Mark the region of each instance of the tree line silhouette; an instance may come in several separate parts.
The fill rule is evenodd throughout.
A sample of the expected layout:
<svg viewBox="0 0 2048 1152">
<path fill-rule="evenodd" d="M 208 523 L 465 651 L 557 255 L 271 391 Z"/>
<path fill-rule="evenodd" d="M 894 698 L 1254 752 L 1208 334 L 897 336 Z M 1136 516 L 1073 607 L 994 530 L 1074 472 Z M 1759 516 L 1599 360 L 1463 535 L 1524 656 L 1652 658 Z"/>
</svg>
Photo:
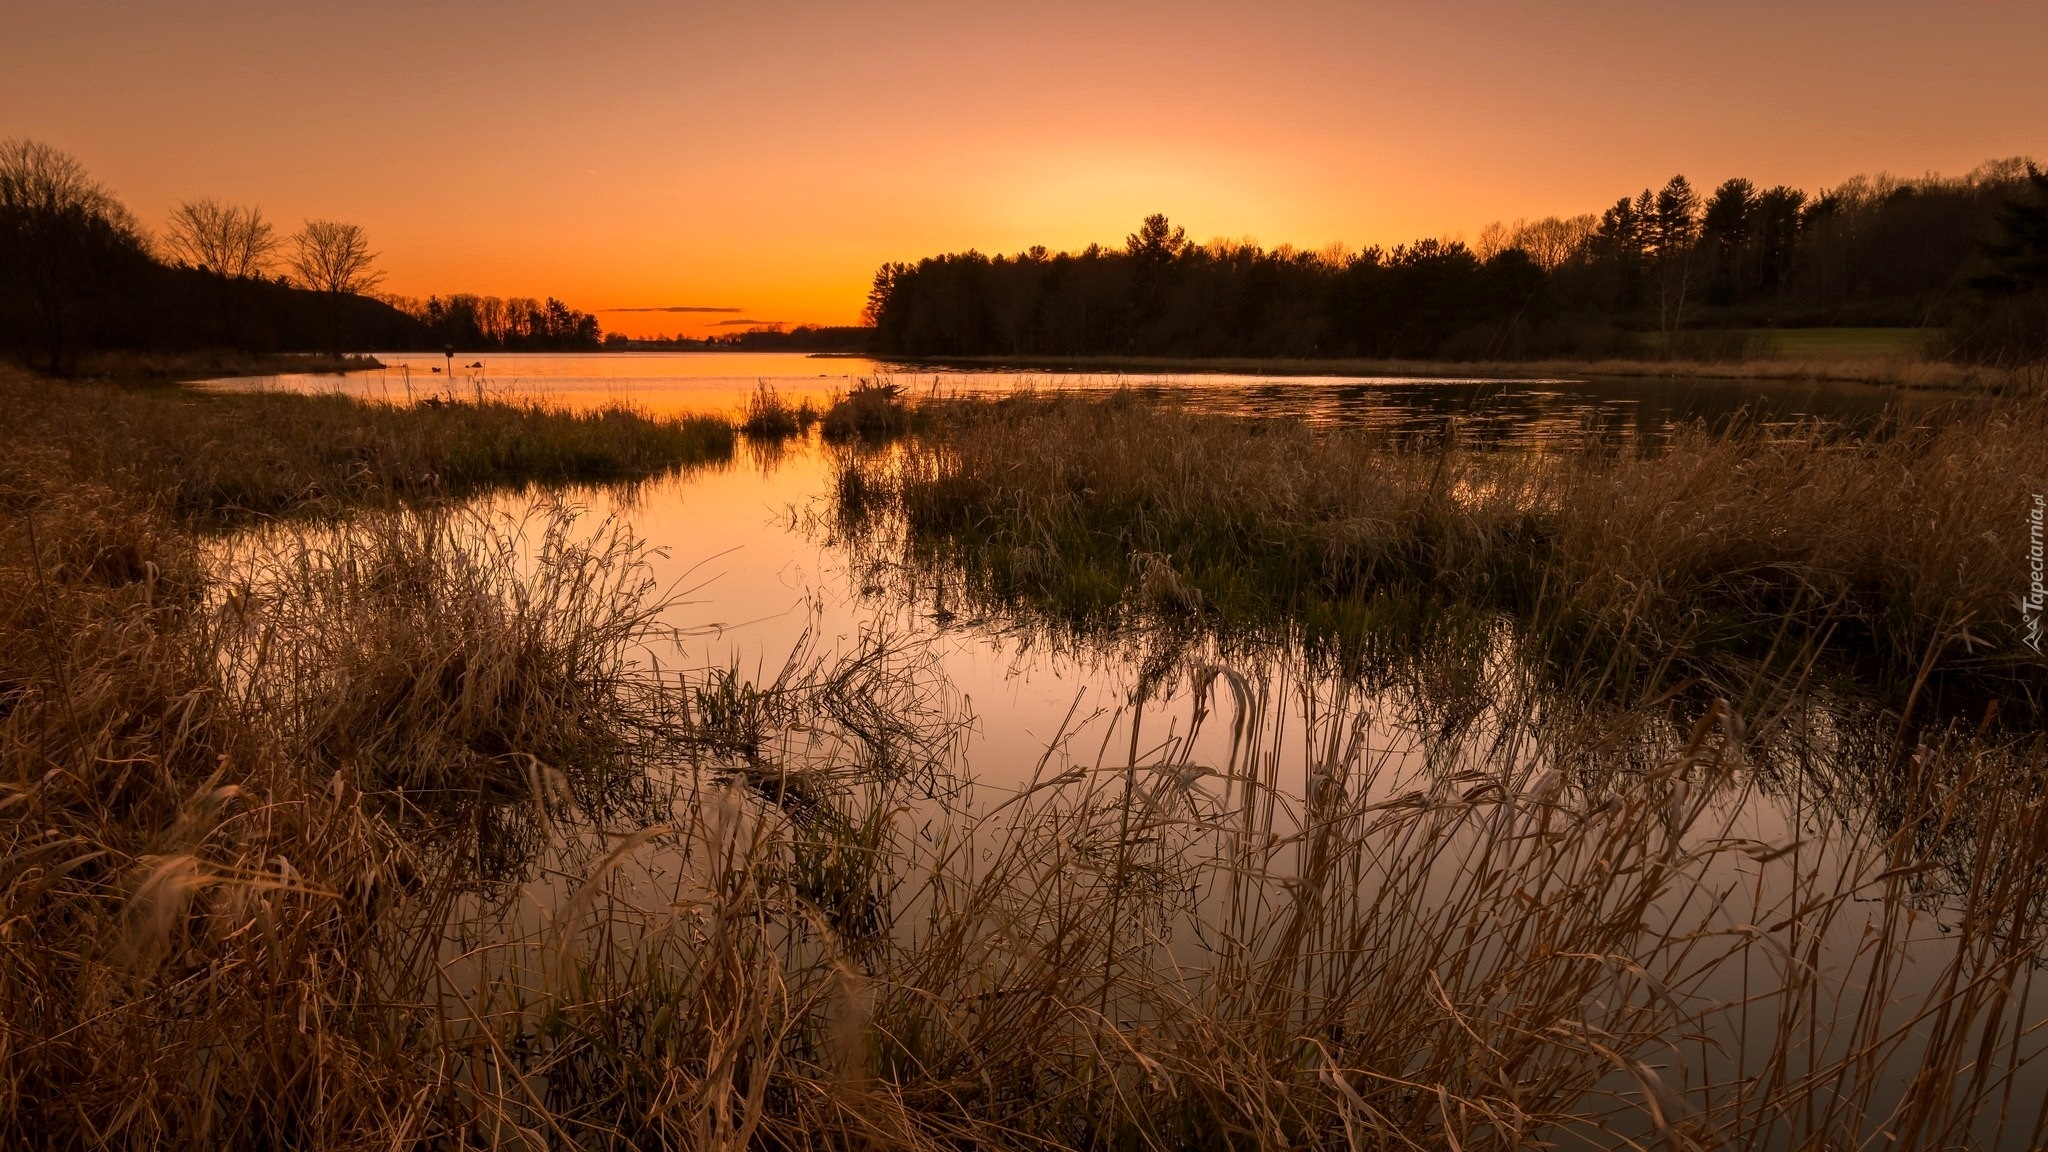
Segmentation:
<svg viewBox="0 0 2048 1152">
<path fill-rule="evenodd" d="M 578 311 L 551 296 L 542 301 L 523 297 L 503 298 L 489 295 L 453 294 L 445 297 L 432 296 L 423 301 L 400 297 L 386 298 L 401 312 L 422 324 L 440 345 L 460 350 L 551 351 L 599 350 L 603 345 L 601 328 L 595 314 Z"/>
<path fill-rule="evenodd" d="M 872 330 L 864 326 L 833 326 L 801 324 L 789 329 L 777 324 L 764 324 L 737 331 L 697 337 L 679 335 L 633 338 L 617 332 L 606 334 L 603 345 L 608 349 L 627 351 L 745 351 L 768 352 L 861 352 L 867 349 Z"/>
<path fill-rule="evenodd" d="M 353 349 L 468 350 L 599 348 L 601 335 L 596 318 L 558 302 L 461 295 L 418 301 L 372 297 L 382 277 L 367 235 L 358 224 L 312 219 L 285 237 L 257 209 L 205 199 L 177 204 L 161 238 L 149 235 L 124 205 L 74 158 L 40 141 L 0 139 L 0 351 L 25 356 L 53 374 L 66 370 L 83 350 L 287 352 Z"/>
<path fill-rule="evenodd" d="M 899 355 L 1128 355 L 1465 359 L 1719 353 L 1728 330 L 1865 324 L 1945 329 L 1951 355 L 1987 362 L 2048 358 L 2048 178 L 2029 160 L 1988 163 L 1962 178 L 1855 178 L 1818 195 L 1731 178 L 1703 197 L 1681 175 L 1593 214 L 1487 225 L 1473 242 L 1430 238 L 1386 248 L 1266 249 L 1247 241 L 1192 242 L 1163 216 L 1151 216 L 1120 247 L 989 256 L 973 251 L 885 265 L 875 276 L 865 315 L 869 351 Z M 345 349 L 569 350 L 607 346 L 596 318 L 557 301 L 455 294 L 420 301 L 369 296 L 381 279 L 367 236 L 358 225 L 313 219 L 285 238 L 255 209 L 202 200 L 179 204 L 158 240 L 73 158 L 37 141 L 0 140 L 0 346 L 60 372 L 81 349 L 297 351 Z M 848 330 L 804 328 L 693 342 L 693 346 L 801 350 L 852 346 Z"/>
<path fill-rule="evenodd" d="M 1151 216 L 1120 247 L 990 256 L 971 251 L 885 265 L 876 273 L 866 309 L 874 352 L 906 355 L 1156 355 L 1202 357 L 1494 358 L 1715 353 L 1719 333 L 1759 327 L 1884 326 L 1947 328 L 1952 353 L 1975 359 L 2037 358 L 2044 354 L 2043 218 L 2048 218 L 2048 180 L 2031 161 L 1991 162 L 1960 178 L 1855 178 L 1818 195 L 1731 178 L 1703 197 L 1683 176 L 1619 200 L 1599 214 L 1491 224 L 1472 243 L 1429 238 L 1388 248 L 1266 249 L 1247 241 L 1192 242 L 1162 215 Z"/>
</svg>

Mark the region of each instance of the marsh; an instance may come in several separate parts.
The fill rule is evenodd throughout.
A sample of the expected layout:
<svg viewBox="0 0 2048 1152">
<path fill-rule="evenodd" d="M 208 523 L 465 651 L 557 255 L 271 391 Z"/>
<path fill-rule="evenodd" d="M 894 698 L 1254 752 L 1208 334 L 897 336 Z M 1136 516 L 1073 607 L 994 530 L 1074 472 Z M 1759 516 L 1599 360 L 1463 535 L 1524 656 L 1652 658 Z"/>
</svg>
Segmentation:
<svg viewBox="0 0 2048 1152">
<path fill-rule="evenodd" d="M 1986 493 L 2038 483 L 2039 404 L 1828 389 L 1771 395 L 1557 383 L 877 376 L 886 364 L 696 358 L 605 377 L 556 357 L 424 387 L 405 371 L 216 384 L 201 392 L 19 385 L 6 498 L 28 513 L 9 553 L 7 799 L 16 812 L 10 906 L 12 1069 L 42 1102 L 152 1082 L 126 1132 L 336 1144 L 401 1123 L 424 1139 L 556 1139 L 591 1146 L 872 1138 L 909 1145 L 1021 1133 L 1061 1143 L 1361 1140 L 1378 1131 L 1470 1147 L 1651 1138 L 1804 1146 L 1902 1130 L 1939 1142 L 2026 1140 L 2044 1081 L 2031 980 L 2044 935 L 2039 674 L 1989 619 L 2007 529 Z M 17 1122 L 90 1142 L 65 1114 L 36 1107 Z M 1900 518 L 1929 520 L 1915 554 L 1883 529 Z"/>
</svg>

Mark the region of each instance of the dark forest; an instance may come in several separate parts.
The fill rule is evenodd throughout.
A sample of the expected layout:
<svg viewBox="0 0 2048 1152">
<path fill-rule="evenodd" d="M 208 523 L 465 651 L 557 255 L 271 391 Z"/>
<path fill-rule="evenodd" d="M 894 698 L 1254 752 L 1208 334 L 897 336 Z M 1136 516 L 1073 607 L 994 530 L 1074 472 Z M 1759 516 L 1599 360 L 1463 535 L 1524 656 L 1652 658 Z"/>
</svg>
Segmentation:
<svg viewBox="0 0 2048 1152">
<path fill-rule="evenodd" d="M 867 310 L 877 352 L 905 355 L 1159 355 L 1205 357 L 1343 357 L 1458 360 L 1652 355 L 1717 356 L 1729 353 L 1729 335 L 1745 329 L 1856 326 L 1944 329 L 1945 350 L 1964 359 L 2038 358 L 2044 350 L 2043 219 L 2048 216 L 2048 180 L 2031 162 L 2009 159 L 1954 179 L 1857 178 L 1819 194 L 1732 178 L 1703 195 L 1683 177 L 1620 199 L 1598 214 L 1489 225 L 1474 242 L 1429 238 L 1387 248 L 1303 250 L 1238 242 L 1193 243 L 1163 216 L 1153 215 L 1119 247 L 1052 254 L 1040 246 L 1008 257 L 969 251 L 886 265 L 876 274 Z"/>
</svg>

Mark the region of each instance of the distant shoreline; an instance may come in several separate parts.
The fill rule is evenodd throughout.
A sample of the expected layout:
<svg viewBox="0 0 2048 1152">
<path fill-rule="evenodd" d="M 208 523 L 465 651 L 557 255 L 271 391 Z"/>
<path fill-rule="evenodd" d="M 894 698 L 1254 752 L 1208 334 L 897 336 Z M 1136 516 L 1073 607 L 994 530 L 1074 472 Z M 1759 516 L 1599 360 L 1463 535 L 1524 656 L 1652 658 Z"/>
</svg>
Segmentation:
<svg viewBox="0 0 2048 1152">
<path fill-rule="evenodd" d="M 1838 360 L 1777 358 L 1722 362 L 1685 360 L 1623 360 L 1444 361 L 1404 360 L 1133 357 L 977 356 L 921 357 L 863 354 L 876 361 L 921 367 L 975 370 L 1034 370 L 1112 373 L 1235 373 L 1280 376 L 1361 376 L 1535 379 L 1563 376 L 1644 379 L 1673 378 L 1833 382 L 1949 390 L 2002 390 L 2026 383 L 2025 374 L 2007 369 L 1960 365 L 1942 361 L 1891 358 Z"/>
<path fill-rule="evenodd" d="M 2041 384 L 2038 372 L 1954 364 L 1945 361 L 1888 357 L 1838 359 L 1773 357 L 1733 361 L 1604 359 L 1596 360 L 1463 361 L 1135 356 L 907 356 L 851 351 L 790 351 L 786 353 L 816 359 L 862 359 L 913 370 L 1034 371 L 1108 374 L 1237 374 L 1282 377 L 1344 376 L 1453 379 L 1489 378 L 1519 380 L 1585 377 L 1634 380 L 1689 379 L 1863 384 L 1928 390 L 2001 391 Z M 385 368 L 374 355 L 291 353 L 267 354 L 165 354 L 111 353 L 88 358 L 79 364 L 75 375 L 143 380 L 191 380 L 302 373 L 340 373 Z M 633 349 L 637 352 L 713 350 Z"/>
<path fill-rule="evenodd" d="M 334 374 L 381 369 L 386 365 L 370 354 L 212 352 L 145 352 L 117 351 L 83 354 L 67 375 L 82 378 L 187 382 L 218 378 L 301 374 Z"/>
</svg>

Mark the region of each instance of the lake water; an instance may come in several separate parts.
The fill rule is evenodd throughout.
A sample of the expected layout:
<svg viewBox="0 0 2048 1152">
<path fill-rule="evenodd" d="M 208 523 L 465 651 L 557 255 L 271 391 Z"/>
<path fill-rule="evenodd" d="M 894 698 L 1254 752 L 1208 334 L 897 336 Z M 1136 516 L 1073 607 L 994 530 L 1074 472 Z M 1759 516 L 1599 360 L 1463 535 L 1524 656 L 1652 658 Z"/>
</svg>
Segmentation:
<svg viewBox="0 0 2048 1152">
<path fill-rule="evenodd" d="M 1197 691 L 1201 670 L 1222 666 L 1268 704 L 1270 761 L 1287 808 L 1310 793 L 1333 713 L 1364 721 L 1375 791 L 1389 799 L 1475 768 L 1521 763 L 1530 777 L 1582 750 L 1552 730 L 1583 715 L 1497 652 L 1472 660 L 1452 685 L 1427 666 L 1352 685 L 1317 669 L 1300 650 L 1230 651 L 1200 637 L 1074 636 L 962 598 L 944 570 L 918 571 L 883 546 L 844 537 L 831 514 L 838 451 L 812 439 L 770 452 L 743 445 L 733 462 L 630 487 L 571 491 L 589 523 L 616 515 L 650 546 L 651 574 L 676 597 L 665 618 L 683 639 L 648 655 L 670 668 L 729 669 L 764 684 L 793 661 L 826 664 L 885 640 L 933 692 L 934 706 L 968 725 L 959 760 L 977 809 L 1001 804 L 1050 771 L 1113 771 L 1128 762 L 1220 765 L 1234 755 L 1229 719 L 1200 724 L 1205 703 L 1229 711 L 1218 681 Z M 383 371 L 218 382 L 217 387 L 331 391 L 403 404 L 439 394 L 531 398 L 578 408 L 621 402 L 657 413 L 733 411 L 763 384 L 791 399 L 824 399 L 881 376 L 918 391 L 998 393 L 1027 388 L 1157 388 L 1205 410 L 1424 432 L 1455 416 L 1465 432 L 1504 445 L 1532 445 L 1591 432 L 1652 442 L 1678 420 L 1876 420 L 1890 407 L 1942 403 L 1874 387 L 1712 381 L 1423 379 L 933 371 L 860 358 L 746 354 L 600 354 L 461 357 L 451 379 L 441 356 L 385 355 Z M 1703 824 L 1715 835 L 1782 845 L 1830 827 L 1847 843 L 1888 831 L 1860 752 L 1888 721 L 1874 711 L 1846 705 L 1792 717 L 1746 752 L 1752 758 Z M 1899 986 L 1921 988 L 1950 950 L 1937 912 L 1907 926 Z M 1787 875 L 1730 858 L 1705 874 L 1706 887 L 1753 891 L 1757 906 L 1786 898 Z M 1618 738 L 1641 765 L 1668 759 L 1683 741 L 1683 714 L 1670 727 L 1598 732 L 1608 759 Z M 1849 907 L 1826 928 L 1827 954 L 1847 964 L 1884 913 L 1871 904 Z M 1741 966 L 1695 993 L 1736 999 Z M 483 502 L 512 521 L 531 498 L 507 494 Z M 1747 1073 L 1737 1054 L 1713 1060 L 1715 1076 Z M 536 893 L 534 908 L 560 897 Z"/>
<path fill-rule="evenodd" d="M 792 401 L 823 401 L 865 379 L 885 377 L 910 390 L 946 393 L 999 393 L 1028 388 L 1141 388 L 1173 392 L 1200 409 L 1251 415 L 1286 416 L 1321 424 L 1347 424 L 1395 430 L 1437 430 L 1447 417 L 1457 416 L 1462 433 L 1490 443 L 1529 444 L 1596 431 L 1606 435 L 1655 437 L 1675 421 L 1698 419 L 1720 425 L 1740 414 L 1769 424 L 1807 417 L 1862 422 L 1894 408 L 1924 409 L 1953 401 L 1950 397 L 1842 382 L 1723 380 L 1713 379 L 1280 376 L 1233 373 L 1119 373 L 941 369 L 854 356 L 781 353 L 631 353 L 442 355 L 379 352 L 384 368 L 365 372 L 240 378 L 214 382 L 217 388 L 328 391 L 403 404 L 428 396 L 503 396 L 580 408 L 622 403 L 655 413 L 733 412 L 760 386 L 773 388 Z"/>
</svg>

